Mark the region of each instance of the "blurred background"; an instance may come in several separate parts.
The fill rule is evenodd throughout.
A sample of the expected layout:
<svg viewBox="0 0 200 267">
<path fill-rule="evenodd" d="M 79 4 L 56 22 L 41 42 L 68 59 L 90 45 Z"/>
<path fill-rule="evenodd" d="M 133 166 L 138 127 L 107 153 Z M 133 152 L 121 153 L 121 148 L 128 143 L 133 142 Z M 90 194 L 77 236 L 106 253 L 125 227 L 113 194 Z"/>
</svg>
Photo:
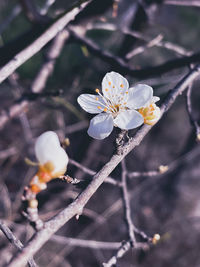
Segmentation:
<svg viewBox="0 0 200 267">
<path fill-rule="evenodd" d="M 22 214 L 21 198 L 24 188 L 36 172 L 36 168 L 28 165 L 24 161 L 25 156 L 34 161 L 34 141 L 43 131 L 52 130 L 57 132 L 62 143 L 68 137 L 71 143 L 66 150 L 71 160 L 66 174 L 85 181 L 90 180 L 92 176 L 76 166 L 75 161 L 96 172 L 108 161 L 114 152 L 117 129 L 107 138 L 101 141 L 90 138 L 87 134 L 88 122 L 93 116 L 83 111 L 77 103 L 77 97 L 82 93 L 94 93 L 95 88 L 101 89 L 101 80 L 108 71 L 120 71 L 119 65 L 103 56 L 108 52 L 115 59 L 122 59 L 129 68 L 138 70 L 157 65 L 198 52 L 200 39 L 200 5 L 192 5 L 192 1 L 166 1 L 146 0 L 142 1 L 126 0 L 113 1 L 93 1 L 70 25 L 69 32 L 61 33 L 56 47 L 55 39 L 22 65 L 5 81 L 0 86 L 0 127 L 1 131 L 0 146 L 0 217 L 20 240 L 24 243 L 30 238 L 34 231 Z M 146 251 L 132 249 L 118 262 L 118 266 L 195 267 L 200 266 L 200 193 L 200 149 L 196 139 L 195 130 L 191 125 L 186 106 L 186 94 L 184 93 L 176 101 L 172 108 L 150 132 L 138 147 L 126 157 L 127 172 L 142 172 L 155 171 L 156 176 L 140 175 L 128 179 L 128 187 L 130 195 L 133 223 L 151 237 L 158 232 L 161 236 L 160 242 Z M 90 200 L 79 220 L 73 219 L 59 230 L 53 238 L 46 243 L 34 257 L 39 266 L 56 266 L 91 267 L 100 266 L 114 254 L 116 250 L 81 247 L 76 240 L 70 244 L 69 237 L 79 239 L 112 242 L 120 242 L 129 238 L 125 220 L 120 188 L 105 182 Z M 77 1 L 28 1 L 0 0 L 0 66 L 4 66 L 15 55 L 34 40 L 56 19 L 74 5 Z M 48 220 L 69 204 L 82 190 L 59 180 L 54 180 L 48 184 L 48 188 L 38 195 L 40 216 L 44 220 Z M 154 94 L 163 100 L 166 95 L 189 70 L 189 65 L 161 73 L 145 74 L 139 77 L 123 72 L 130 85 L 137 83 L 146 83 L 154 88 Z M 16 250 L 0 232 L 0 266 L 4 266 Z M 196 120 L 200 121 L 200 83 L 198 79 L 193 85 L 191 98 L 193 115 Z M 42 67 L 50 70 L 44 83 L 40 85 L 37 78 Z M 111 174 L 114 179 L 121 181 L 121 165 Z M 162 174 L 158 171 L 160 165 L 168 165 L 168 171 Z M 133 136 L 136 130 L 131 130 L 128 135 Z M 33 6 L 38 10 L 35 15 Z M 185 2 L 184 6 L 177 2 Z"/>
</svg>

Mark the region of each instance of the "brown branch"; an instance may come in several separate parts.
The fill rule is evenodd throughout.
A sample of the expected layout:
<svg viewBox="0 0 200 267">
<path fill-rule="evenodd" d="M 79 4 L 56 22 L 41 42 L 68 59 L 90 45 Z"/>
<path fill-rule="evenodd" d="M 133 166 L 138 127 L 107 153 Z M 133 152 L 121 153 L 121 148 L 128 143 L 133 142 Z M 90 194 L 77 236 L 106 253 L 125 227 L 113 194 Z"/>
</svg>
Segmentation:
<svg viewBox="0 0 200 267">
<path fill-rule="evenodd" d="M 10 229 L 1 221 L 0 222 L 0 229 L 6 237 L 10 243 L 14 245 L 17 249 L 21 251 L 23 248 L 24 247 L 20 240 L 16 238 Z M 27 260 L 29 267 L 35 267 L 37 266 L 33 259 L 31 258 L 28 260 Z"/>
<path fill-rule="evenodd" d="M 20 52 L 4 66 L 0 69 L 0 83 L 3 81 L 11 74 L 20 66 L 30 58 L 38 52 L 50 41 L 62 30 L 69 24 L 81 10 L 85 8 L 90 1 L 85 0 L 86 3 L 81 4 L 80 7 L 76 7 L 71 10 L 64 15 L 55 22 L 42 34 L 33 42 L 27 47 Z"/>
<path fill-rule="evenodd" d="M 84 207 L 90 199 L 106 178 L 115 168 L 122 160 L 127 154 L 140 144 L 144 137 L 145 137 L 152 127 L 148 125 L 143 125 L 137 132 L 134 137 L 130 139 L 128 143 L 123 147 L 123 153 L 119 155 L 115 154 L 112 157 L 94 177 L 90 184 L 87 187 L 74 201 L 63 210 L 54 217 L 44 224 L 44 228 L 33 235 L 31 239 L 21 252 L 14 255 L 8 267 L 20 267 L 24 265 L 29 257 L 30 258 L 33 255 L 49 240 L 51 236 L 67 222 L 73 217 L 78 214 L 79 215 L 81 214 Z M 200 74 L 200 65 L 197 65 L 188 73 L 166 97 L 161 107 L 161 114 L 163 115 L 172 105 L 175 101 L 179 94 L 181 94 Z"/>
</svg>

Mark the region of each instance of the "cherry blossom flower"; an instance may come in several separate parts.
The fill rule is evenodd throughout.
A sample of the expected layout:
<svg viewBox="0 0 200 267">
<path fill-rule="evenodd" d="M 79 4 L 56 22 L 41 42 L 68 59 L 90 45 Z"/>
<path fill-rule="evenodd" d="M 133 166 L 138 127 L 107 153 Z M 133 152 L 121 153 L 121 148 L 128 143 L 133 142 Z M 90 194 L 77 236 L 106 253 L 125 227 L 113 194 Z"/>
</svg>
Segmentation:
<svg viewBox="0 0 200 267">
<path fill-rule="evenodd" d="M 145 107 L 152 102 L 153 96 L 153 88 L 145 84 L 139 84 L 129 89 L 129 83 L 123 76 L 118 73 L 114 72 L 110 72 L 105 75 L 102 82 L 102 95 L 99 89 L 96 90 L 97 95 L 87 94 L 83 94 L 79 96 L 77 100 L 80 106 L 87 112 L 93 114 L 98 114 L 90 122 L 88 133 L 91 137 L 98 139 L 103 139 L 110 135 L 112 131 L 114 126 L 126 130 L 132 129 L 137 127 L 143 124 L 144 120 L 143 113 L 138 111 L 142 108 Z"/>
<path fill-rule="evenodd" d="M 146 107 L 141 108 L 138 110 L 141 115 L 142 115 L 144 119 L 144 123 L 150 125 L 154 125 L 159 119 L 161 114 L 160 109 L 155 103 L 161 99 L 159 98 L 154 96 L 151 101 Z"/>
</svg>

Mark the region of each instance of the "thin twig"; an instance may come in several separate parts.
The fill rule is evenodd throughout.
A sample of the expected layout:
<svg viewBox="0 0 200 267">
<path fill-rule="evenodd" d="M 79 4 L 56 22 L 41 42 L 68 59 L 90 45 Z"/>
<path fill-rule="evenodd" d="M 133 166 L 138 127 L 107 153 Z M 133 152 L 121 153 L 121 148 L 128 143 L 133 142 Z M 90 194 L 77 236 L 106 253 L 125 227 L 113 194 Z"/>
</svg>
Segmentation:
<svg viewBox="0 0 200 267">
<path fill-rule="evenodd" d="M 117 71 L 123 74 L 124 73 L 133 77 L 140 78 L 145 78 L 150 77 L 155 75 L 159 75 L 175 69 L 184 67 L 190 64 L 190 63 L 194 63 L 200 61 L 200 52 L 194 53 L 193 54 L 188 56 L 188 55 L 170 60 L 167 61 L 161 64 L 154 66 L 147 67 L 140 69 L 135 69 L 131 67 L 121 58 L 112 54 L 111 52 L 101 49 L 96 43 L 89 39 L 83 36 L 78 35 L 75 29 L 71 27 L 70 28 L 70 32 L 71 34 L 74 38 L 74 40 L 86 46 L 91 53 L 98 57 L 102 60 L 112 65 L 112 68 Z"/>
<path fill-rule="evenodd" d="M 88 174 L 93 176 L 94 174 L 95 176 L 96 172 L 86 167 L 72 159 L 69 159 L 69 164 L 71 164 L 77 167 L 83 171 L 84 172 Z M 109 178 L 108 176 L 105 180 L 105 182 L 118 186 L 121 186 L 121 182 L 120 182 L 113 178 L 109 176 Z"/>
<path fill-rule="evenodd" d="M 122 185 L 121 189 L 122 193 L 122 197 L 124 205 L 124 209 L 125 217 L 128 229 L 129 236 L 132 248 L 133 247 L 134 247 L 137 242 L 135 237 L 134 230 L 135 228 L 131 218 L 131 211 L 129 195 L 127 187 L 127 179 L 126 181 L 127 175 L 127 171 L 125 163 L 125 160 L 122 160 L 121 164 L 122 168 Z"/>
<path fill-rule="evenodd" d="M 192 6 L 196 7 L 200 7 L 200 3 L 199 0 L 183 0 L 179 1 L 175 0 L 167 0 L 163 1 L 163 4 L 170 5 L 185 6 L 192 7 Z"/>
<path fill-rule="evenodd" d="M 123 150 L 123 154 L 120 155 L 114 154 L 111 158 L 95 176 L 87 187 L 75 200 L 57 215 L 44 224 L 44 228 L 33 235 L 31 239 L 21 252 L 14 255 L 8 267 L 20 267 L 26 263 L 27 259 L 33 255 L 49 240 L 52 235 L 74 216 L 81 214 L 84 207 L 96 191 L 104 181 L 105 179 L 115 168 L 123 159 L 125 156 L 137 146 L 138 146 L 150 130 L 151 130 L 152 126 L 144 125 L 137 132 L 133 138 L 129 140 L 128 144 L 124 145 Z M 197 65 L 187 74 L 167 96 L 164 101 L 161 107 L 161 114 L 163 115 L 172 105 L 175 101 L 179 94 L 181 94 L 200 74 L 200 65 Z"/>
<path fill-rule="evenodd" d="M 18 249 L 21 251 L 23 248 L 24 247 L 20 240 L 16 238 L 10 229 L 1 221 L 0 222 L 0 228 L 3 233 L 11 244 L 12 244 Z M 29 266 L 31 267 L 35 267 L 37 266 L 34 260 L 30 256 L 30 258 L 31 259 L 27 260 Z"/>
<path fill-rule="evenodd" d="M 125 241 L 127 242 L 122 242 L 122 244 L 121 245 L 117 251 L 117 252 L 107 263 L 103 263 L 103 266 L 106 267 L 111 267 L 115 265 L 116 265 L 118 259 L 123 257 L 130 249 L 131 247 L 131 242 L 129 241 Z M 146 243 L 141 243 L 137 242 L 139 243 L 135 244 L 134 249 L 138 249 L 147 250 L 149 247 L 150 246 Z"/>
<path fill-rule="evenodd" d="M 30 58 L 38 52 L 50 41 L 62 30 L 66 27 L 69 22 L 73 20 L 78 13 L 87 6 L 90 1 L 86 0 L 83 1 L 87 3 L 82 4 L 78 7 L 73 8 L 72 10 L 68 12 L 51 25 L 44 33 L 40 35 L 37 39 L 24 49 L 20 52 L 4 66 L 0 69 L 0 83 L 3 81 L 11 74 L 20 66 Z"/>
<path fill-rule="evenodd" d="M 193 84 L 190 84 L 187 91 L 186 98 L 186 104 L 187 110 L 191 124 L 194 127 L 197 140 L 198 141 L 200 141 L 200 125 L 199 127 L 198 123 L 194 117 L 192 110 L 191 96 L 192 92 Z"/>
<path fill-rule="evenodd" d="M 98 249 L 102 249 L 111 250 L 118 249 L 121 243 L 119 242 L 107 242 L 91 240 L 86 240 L 75 238 L 66 237 L 57 235 L 53 235 L 51 238 L 51 240 L 56 241 L 56 242 L 64 245 L 82 247 L 87 248 Z"/>
</svg>

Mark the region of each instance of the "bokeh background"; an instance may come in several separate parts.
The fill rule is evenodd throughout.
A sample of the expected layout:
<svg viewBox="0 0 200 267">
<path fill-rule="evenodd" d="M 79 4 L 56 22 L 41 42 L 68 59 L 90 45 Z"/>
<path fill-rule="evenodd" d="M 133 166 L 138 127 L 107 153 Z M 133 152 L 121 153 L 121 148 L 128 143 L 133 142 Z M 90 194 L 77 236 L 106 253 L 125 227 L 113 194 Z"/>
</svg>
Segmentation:
<svg viewBox="0 0 200 267">
<path fill-rule="evenodd" d="M 24 243 L 30 238 L 34 231 L 21 213 L 22 209 L 21 198 L 24 189 L 37 169 L 26 164 L 23 158 L 27 157 L 34 161 L 34 143 L 36 138 L 46 130 L 56 131 L 62 143 L 68 137 L 71 145 L 65 148 L 70 158 L 97 172 L 107 162 L 114 152 L 117 129 L 107 138 L 101 141 L 90 138 L 87 134 L 87 129 L 91 116 L 82 110 L 77 103 L 77 97 L 82 93 L 94 93 L 95 88 L 101 88 L 102 77 L 108 72 L 118 69 L 100 56 L 91 52 L 86 45 L 75 38 L 68 38 L 56 62 L 53 71 L 39 96 L 32 93 L 31 88 L 38 71 L 47 59 L 47 55 L 52 43 L 47 44 L 43 49 L 18 68 L 15 73 L 0 85 L 0 101 L 1 115 L 13 106 L 25 100 L 29 103 L 1 127 L 0 150 L 0 216 L 20 240 Z M 128 186 L 131 200 L 132 216 L 134 224 L 150 236 L 158 232 L 161 236 L 160 242 L 146 251 L 135 251 L 131 249 L 123 258 L 118 261 L 118 266 L 195 267 L 200 266 L 200 193 L 200 149 L 186 110 L 186 97 L 184 92 L 176 101 L 172 108 L 150 132 L 138 147 L 125 158 L 128 172 L 142 172 L 158 170 L 160 165 L 167 165 L 170 169 L 165 173 L 151 177 L 141 176 L 128 179 Z M 145 14 L 139 13 L 139 21 L 136 17 L 139 4 L 133 0 L 127 1 L 121 0 L 115 3 L 119 9 L 113 9 L 113 1 L 102 1 L 86 13 L 73 24 L 84 30 L 84 39 L 93 41 L 103 51 L 108 51 L 114 55 L 122 58 L 133 68 L 137 69 L 154 66 L 181 56 L 171 50 L 161 46 L 146 47 L 146 41 L 128 36 L 122 30 L 138 31 L 145 38 L 151 40 L 159 35 L 163 37 L 162 41 L 172 43 L 184 48 L 185 53 L 194 53 L 199 51 L 200 7 L 171 5 L 161 1 L 143 1 Z M 119 188 L 105 182 L 90 200 L 79 220 L 73 219 L 57 232 L 59 236 L 98 241 L 119 242 L 129 239 L 124 218 L 124 212 Z M 19 51 L 39 35 L 45 25 L 29 20 L 23 6 L 23 1 L 0 0 L 0 65 L 2 66 Z M 79 247 L 66 240 L 54 237 L 46 243 L 34 258 L 39 266 L 54 266 L 93 267 L 100 266 L 114 254 L 115 250 L 104 250 Z M 54 180 L 48 184 L 48 188 L 38 195 L 40 217 L 46 221 L 61 210 L 77 196 L 82 189 L 77 188 L 62 181 Z M 132 86 L 136 83 L 145 83 L 152 86 L 156 95 L 163 100 L 165 96 L 189 70 L 189 65 L 165 73 L 138 79 L 133 76 L 124 74 Z M 49 17 L 55 19 L 69 8 L 76 1 L 63 1 L 53 1 L 46 12 Z M 0 233 L 0 266 L 4 265 L 11 257 L 16 250 Z M 193 85 L 192 100 L 193 115 L 198 122 L 200 118 L 200 83 L 198 79 Z M 71 176 L 86 181 L 93 177 L 72 164 L 69 164 L 67 173 Z M 119 165 L 111 175 L 117 180 L 121 181 L 121 166 Z M 34 1 L 40 13 L 48 4 L 44 1 Z M 128 59 L 126 54 L 142 46 L 144 50 Z M 128 134 L 133 137 L 135 129 Z"/>
</svg>

